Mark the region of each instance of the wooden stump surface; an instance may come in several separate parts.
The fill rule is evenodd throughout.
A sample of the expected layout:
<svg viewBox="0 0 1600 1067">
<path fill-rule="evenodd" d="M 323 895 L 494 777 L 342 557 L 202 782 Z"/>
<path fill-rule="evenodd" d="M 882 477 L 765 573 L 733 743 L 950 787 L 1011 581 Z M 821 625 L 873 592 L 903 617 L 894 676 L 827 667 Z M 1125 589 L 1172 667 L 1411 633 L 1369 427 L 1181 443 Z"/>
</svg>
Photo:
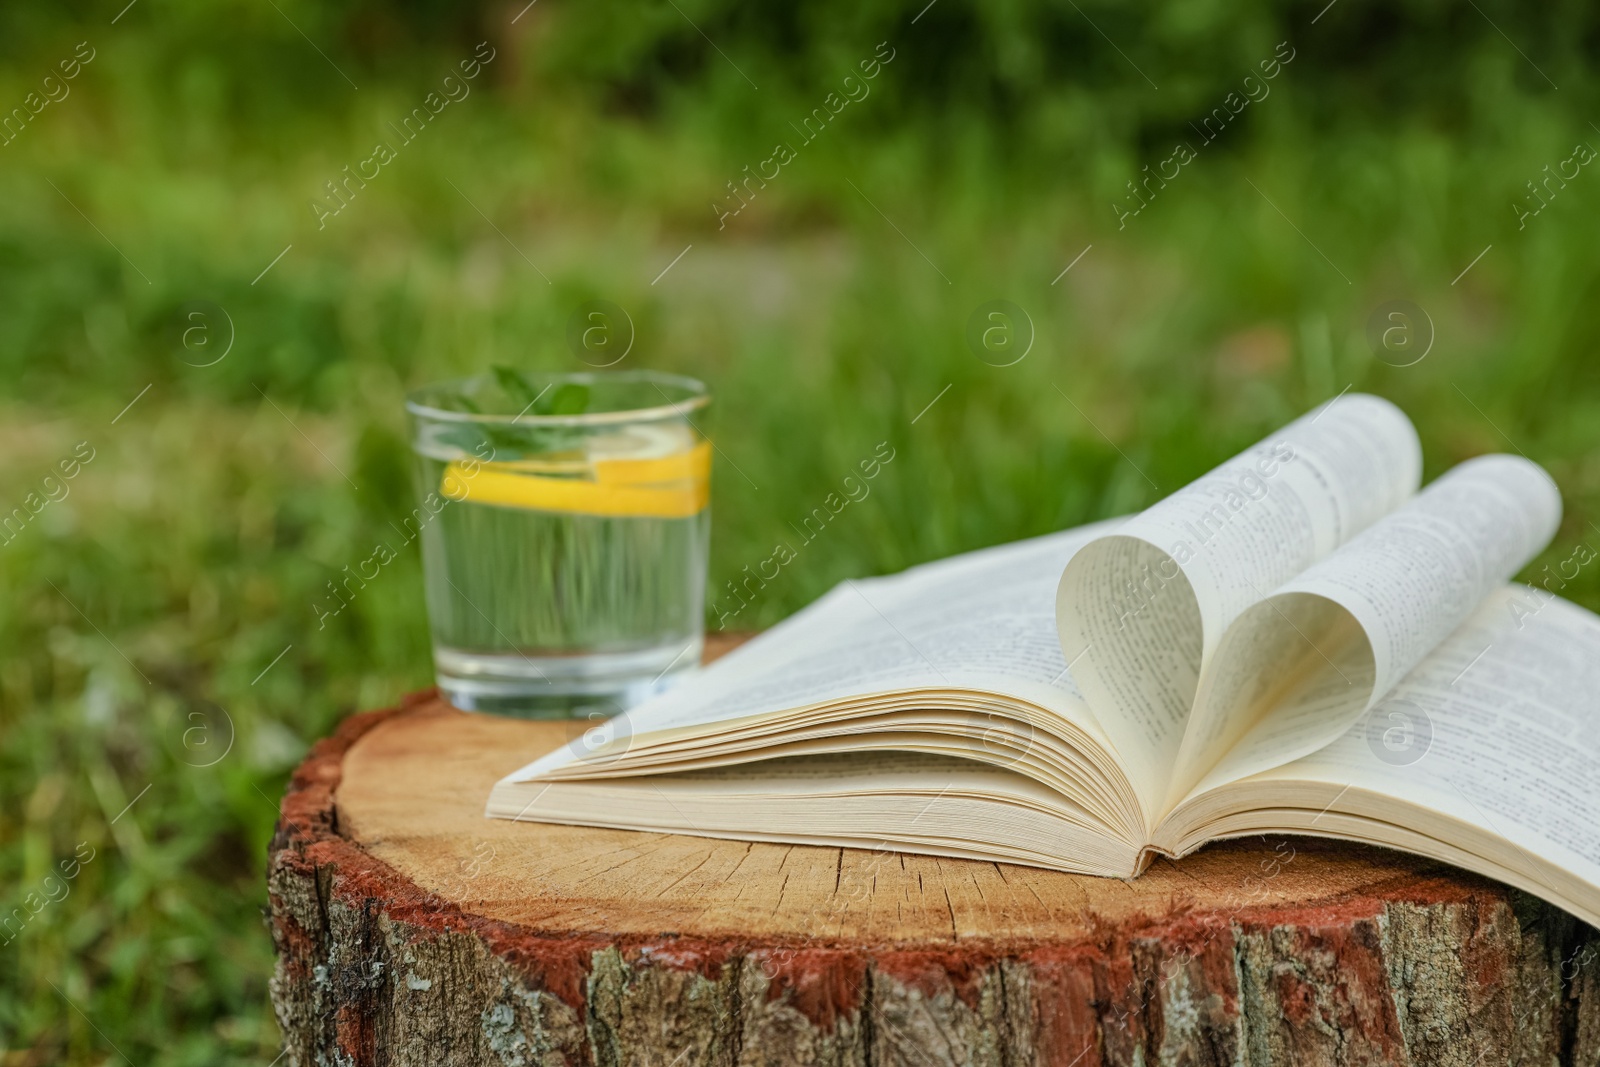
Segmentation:
<svg viewBox="0 0 1600 1067">
<path fill-rule="evenodd" d="M 1600 1064 L 1599 963 L 1590 928 L 1535 900 L 1474 876 L 1398 853 L 1291 837 L 1220 844 L 1126 883 L 1009 865 L 849 849 L 781 845 L 491 820 L 481 814 L 492 783 L 590 724 L 516 721 L 454 711 L 431 693 L 349 720 L 298 769 L 284 802 L 269 872 L 271 922 L 278 958 L 272 989 L 291 1064 L 1027 1064 Z"/>
</svg>

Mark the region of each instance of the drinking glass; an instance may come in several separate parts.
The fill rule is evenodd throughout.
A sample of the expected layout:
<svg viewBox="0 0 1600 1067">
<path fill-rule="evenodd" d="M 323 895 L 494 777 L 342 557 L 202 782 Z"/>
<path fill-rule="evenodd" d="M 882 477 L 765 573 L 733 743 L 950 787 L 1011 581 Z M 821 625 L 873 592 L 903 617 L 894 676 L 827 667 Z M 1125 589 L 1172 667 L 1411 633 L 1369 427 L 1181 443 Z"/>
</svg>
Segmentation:
<svg viewBox="0 0 1600 1067">
<path fill-rule="evenodd" d="M 430 385 L 408 396 L 418 504 L 406 522 L 408 537 L 420 536 L 437 684 L 456 707 L 530 717 L 590 717 L 624 710 L 698 666 L 703 645 L 703 602 L 708 553 L 711 444 L 702 431 L 710 396 L 701 381 L 650 371 L 544 374 L 496 369 L 496 373 Z"/>
</svg>

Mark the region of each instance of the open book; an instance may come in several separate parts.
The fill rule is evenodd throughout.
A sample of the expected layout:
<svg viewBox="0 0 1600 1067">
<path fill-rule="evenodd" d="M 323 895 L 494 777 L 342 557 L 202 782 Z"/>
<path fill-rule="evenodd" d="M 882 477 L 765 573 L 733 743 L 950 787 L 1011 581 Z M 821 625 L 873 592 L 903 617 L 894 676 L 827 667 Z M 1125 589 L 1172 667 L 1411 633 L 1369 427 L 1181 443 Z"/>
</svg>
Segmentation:
<svg viewBox="0 0 1600 1067">
<path fill-rule="evenodd" d="M 1583 543 L 1536 586 L 1506 584 L 1552 540 L 1562 512 L 1558 490 L 1543 469 L 1523 458 L 1493 454 L 1461 464 L 1419 492 L 1421 449 L 1410 420 L 1388 401 L 1353 393 L 1324 405 L 1137 516 L 963 555 L 884 578 L 850 581 L 673 689 L 499 781 L 488 802 L 489 816 L 761 840 L 881 848 L 1021 863 L 1105 876 L 1134 877 L 1156 855 L 1181 856 L 1214 839 L 1272 832 L 1308 833 L 1391 846 L 1463 866 L 1522 888 L 1597 924 L 1600 920 L 1600 618 L 1554 595 L 1595 554 Z"/>
</svg>

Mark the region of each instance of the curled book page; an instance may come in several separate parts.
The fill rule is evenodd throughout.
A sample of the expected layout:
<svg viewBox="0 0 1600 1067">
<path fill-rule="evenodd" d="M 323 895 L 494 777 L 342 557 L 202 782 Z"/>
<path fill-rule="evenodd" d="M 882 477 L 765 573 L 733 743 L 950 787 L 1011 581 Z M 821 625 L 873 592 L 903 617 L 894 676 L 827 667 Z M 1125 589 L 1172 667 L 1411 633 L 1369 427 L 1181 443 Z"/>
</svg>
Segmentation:
<svg viewBox="0 0 1600 1067">
<path fill-rule="evenodd" d="M 1149 814 L 1160 809 L 1200 678 L 1227 627 L 1250 606 L 1410 498 L 1420 482 L 1421 454 L 1416 432 L 1404 414 L 1387 400 L 1351 393 L 1318 408 L 1077 552 L 1062 574 L 1057 596 L 1057 622 L 1063 651 L 1082 692 L 1107 731 Z"/>
<path fill-rule="evenodd" d="M 1204 775 L 1208 784 L 1243 776 L 1300 757 L 1332 741 L 1457 628 L 1492 593 L 1530 562 L 1553 538 L 1562 513 L 1559 491 L 1543 468 L 1521 457 L 1492 454 L 1460 464 L 1404 506 L 1252 607 L 1228 629 L 1203 680 L 1174 772 L 1169 803 L 1178 802 Z"/>
</svg>

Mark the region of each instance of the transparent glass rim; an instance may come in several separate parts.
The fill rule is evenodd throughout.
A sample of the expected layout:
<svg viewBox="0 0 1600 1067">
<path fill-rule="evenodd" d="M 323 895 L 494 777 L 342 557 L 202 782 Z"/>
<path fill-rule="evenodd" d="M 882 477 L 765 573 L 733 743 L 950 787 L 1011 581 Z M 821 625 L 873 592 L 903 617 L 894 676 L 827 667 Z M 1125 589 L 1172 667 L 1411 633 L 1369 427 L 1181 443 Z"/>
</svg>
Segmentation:
<svg viewBox="0 0 1600 1067">
<path fill-rule="evenodd" d="M 641 382 L 677 388 L 687 394 L 680 399 L 645 408 L 568 415 L 494 414 L 453 411 L 431 406 L 424 398 L 444 388 L 455 387 L 459 389 L 472 384 L 486 382 L 490 376 L 482 374 L 438 381 L 415 389 L 407 394 L 405 409 L 413 415 L 433 421 L 485 425 L 552 426 L 581 427 L 653 421 L 670 418 L 684 418 L 710 404 L 711 395 L 705 383 L 687 376 L 651 370 L 560 372 L 526 372 L 536 381 L 547 381 L 552 384 L 566 382 L 589 385 L 610 381 Z"/>
</svg>

